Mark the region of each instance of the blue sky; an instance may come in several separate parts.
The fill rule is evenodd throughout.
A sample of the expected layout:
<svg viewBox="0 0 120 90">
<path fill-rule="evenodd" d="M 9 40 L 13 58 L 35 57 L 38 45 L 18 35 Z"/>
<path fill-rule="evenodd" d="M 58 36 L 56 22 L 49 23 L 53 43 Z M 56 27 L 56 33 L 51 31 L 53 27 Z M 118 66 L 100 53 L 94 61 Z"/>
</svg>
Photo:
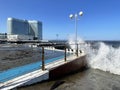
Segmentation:
<svg viewBox="0 0 120 90">
<path fill-rule="evenodd" d="M 42 21 L 43 25 L 43 38 L 46 39 L 57 39 L 56 34 L 60 35 L 57 37 L 60 39 L 65 39 L 69 37 L 71 35 L 75 34 L 75 28 L 74 21 L 69 19 L 69 14 L 73 14 L 78 13 L 82 10 L 84 13 L 85 14 L 81 17 L 79 17 L 78 26 L 78 36 L 86 40 L 120 40 L 120 0 L 0 0 L 0 32 L 7 32 L 7 24 L 6 22 L 8 17 L 12 17 L 20 19 L 35 20 L 37 20 Z"/>
</svg>

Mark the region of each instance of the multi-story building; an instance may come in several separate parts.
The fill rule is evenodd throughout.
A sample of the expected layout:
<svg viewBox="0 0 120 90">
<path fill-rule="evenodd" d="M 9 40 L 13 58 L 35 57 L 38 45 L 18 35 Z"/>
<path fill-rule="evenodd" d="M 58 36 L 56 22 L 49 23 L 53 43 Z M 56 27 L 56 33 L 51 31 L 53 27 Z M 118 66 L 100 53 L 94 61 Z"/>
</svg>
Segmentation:
<svg viewBox="0 0 120 90">
<path fill-rule="evenodd" d="M 8 18 L 8 20 L 7 19 L 8 39 L 10 39 L 10 36 L 13 39 L 13 38 L 15 35 L 19 35 L 17 37 L 19 36 L 19 39 L 20 39 L 20 37 L 22 37 L 21 39 L 24 39 L 23 37 L 27 37 L 28 36 L 28 38 L 25 39 L 31 39 L 31 37 L 33 37 L 33 39 L 38 39 L 41 40 L 42 39 L 42 23 L 38 21 L 35 20 L 31 20 L 31 21 L 30 20 L 20 20 L 20 19 L 15 19 L 15 18 Z M 22 37 L 22 35 L 24 36 Z M 30 37 L 30 38 L 29 38 Z"/>
<path fill-rule="evenodd" d="M 7 39 L 7 33 L 0 33 L 0 39 Z"/>
<path fill-rule="evenodd" d="M 42 37 L 42 23 L 38 21 L 32 20 L 34 21 L 28 21 L 29 25 L 29 35 L 34 35 L 35 40 L 36 39 L 40 39 L 41 41 Z"/>
</svg>

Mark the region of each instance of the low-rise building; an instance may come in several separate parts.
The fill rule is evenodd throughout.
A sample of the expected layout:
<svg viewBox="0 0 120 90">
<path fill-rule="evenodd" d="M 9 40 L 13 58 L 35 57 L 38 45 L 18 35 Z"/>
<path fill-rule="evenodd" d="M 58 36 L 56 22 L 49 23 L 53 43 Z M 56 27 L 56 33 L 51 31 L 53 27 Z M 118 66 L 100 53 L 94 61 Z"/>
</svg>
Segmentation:
<svg viewBox="0 0 120 90">
<path fill-rule="evenodd" d="M 0 39 L 7 39 L 7 33 L 0 33 Z"/>
<path fill-rule="evenodd" d="M 8 42 L 9 41 L 15 41 L 28 40 L 33 40 L 33 36 L 27 35 L 7 35 Z"/>
</svg>

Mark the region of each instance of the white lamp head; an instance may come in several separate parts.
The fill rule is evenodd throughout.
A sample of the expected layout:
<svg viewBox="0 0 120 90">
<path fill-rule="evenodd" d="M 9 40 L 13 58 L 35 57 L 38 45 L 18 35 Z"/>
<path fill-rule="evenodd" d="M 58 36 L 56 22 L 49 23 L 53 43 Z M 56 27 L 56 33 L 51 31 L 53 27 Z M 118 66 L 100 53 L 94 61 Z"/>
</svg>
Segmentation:
<svg viewBox="0 0 120 90">
<path fill-rule="evenodd" d="M 70 14 L 69 17 L 71 20 L 73 18 L 73 14 Z"/>
<path fill-rule="evenodd" d="M 83 14 L 82 10 L 81 12 L 80 10 L 79 15 L 82 16 Z"/>
</svg>

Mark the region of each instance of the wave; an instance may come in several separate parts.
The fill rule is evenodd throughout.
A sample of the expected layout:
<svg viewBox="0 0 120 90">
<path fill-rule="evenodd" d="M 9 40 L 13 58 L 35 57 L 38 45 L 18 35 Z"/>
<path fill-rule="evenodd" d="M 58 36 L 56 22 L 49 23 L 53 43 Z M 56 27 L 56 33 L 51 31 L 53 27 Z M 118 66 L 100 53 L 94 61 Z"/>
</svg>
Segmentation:
<svg viewBox="0 0 120 90">
<path fill-rule="evenodd" d="M 88 66 L 95 69 L 99 69 L 105 71 L 107 71 L 111 73 L 120 75 L 120 47 L 116 48 L 111 46 L 112 45 L 108 45 L 102 42 L 100 42 L 96 43 L 94 46 L 86 45 L 87 44 L 81 45 L 79 47 L 79 49 L 82 49 L 86 54 L 87 52 L 87 56 Z M 76 41 L 72 38 L 70 38 L 68 42 L 69 43 L 71 48 L 74 49 L 76 49 L 74 44 L 76 43 L 73 41 Z M 80 39 L 79 38 L 78 43 L 85 43 L 84 40 Z"/>
<path fill-rule="evenodd" d="M 113 47 L 105 44 L 106 43 L 100 42 L 96 45 L 98 45 L 98 49 L 93 49 L 89 50 L 88 57 L 87 56 L 89 66 L 95 69 L 99 69 L 104 71 L 108 71 L 108 72 L 120 75 L 120 47 L 116 48 Z"/>
</svg>

